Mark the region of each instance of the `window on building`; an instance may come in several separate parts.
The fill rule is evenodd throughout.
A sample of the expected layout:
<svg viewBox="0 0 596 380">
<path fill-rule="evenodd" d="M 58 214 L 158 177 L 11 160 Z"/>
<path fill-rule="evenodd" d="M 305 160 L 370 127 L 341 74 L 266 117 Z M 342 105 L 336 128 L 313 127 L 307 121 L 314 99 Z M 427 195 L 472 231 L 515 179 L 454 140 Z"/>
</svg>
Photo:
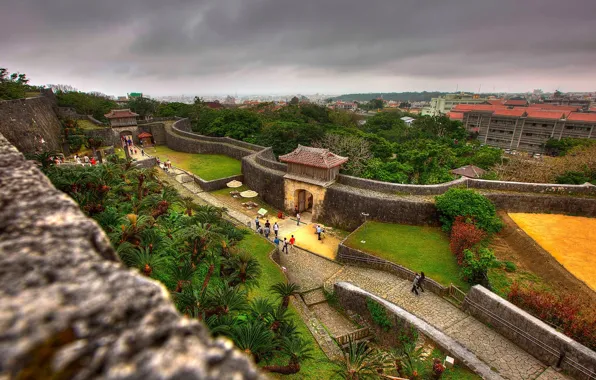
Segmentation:
<svg viewBox="0 0 596 380">
<path fill-rule="evenodd" d="M 528 136 L 532 136 L 532 133 L 527 133 L 524 135 Z"/>
<path fill-rule="evenodd" d="M 547 124 L 542 124 L 542 127 L 547 127 Z"/>
</svg>

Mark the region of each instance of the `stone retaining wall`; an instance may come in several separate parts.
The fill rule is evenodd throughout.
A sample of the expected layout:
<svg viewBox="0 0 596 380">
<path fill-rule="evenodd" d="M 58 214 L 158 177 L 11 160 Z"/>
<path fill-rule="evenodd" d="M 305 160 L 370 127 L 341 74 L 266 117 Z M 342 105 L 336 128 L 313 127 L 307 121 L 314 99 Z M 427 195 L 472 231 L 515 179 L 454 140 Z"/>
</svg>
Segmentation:
<svg viewBox="0 0 596 380">
<path fill-rule="evenodd" d="M 490 199 L 495 205 L 497 209 L 501 209 L 510 212 L 539 213 L 547 213 L 564 214 L 589 217 L 596 217 L 596 198 L 586 197 L 577 197 L 557 195 L 543 195 L 527 193 L 489 193 L 485 196 Z"/>
<path fill-rule="evenodd" d="M 93 220 L 85 216 L 74 201 L 54 188 L 42 173 L 0 135 L 0 261 L 0 362 L 0 378 L 42 378 L 163 379 L 167 378 L 202 379 L 255 379 L 261 376 L 247 357 L 235 348 L 229 340 L 212 338 L 203 323 L 182 316 L 176 311 L 168 292 L 163 286 L 120 263 L 105 234 Z"/>
<path fill-rule="evenodd" d="M 491 326 L 502 335 L 506 337 L 548 366 L 558 366 L 578 379 L 596 379 L 596 353 L 566 336 L 514 305 L 479 285 L 475 285 L 466 296 L 463 305 L 464 310 L 483 322 Z"/>
<path fill-rule="evenodd" d="M 415 272 L 407 268 L 380 258 L 366 253 L 360 250 L 346 246 L 343 242 L 338 246 L 338 250 L 336 260 L 342 263 L 364 267 L 385 271 L 412 282 L 416 274 Z M 440 296 L 446 296 L 448 293 L 448 289 L 427 276 L 423 286 L 425 290 L 429 290 Z"/>
<path fill-rule="evenodd" d="M 240 175 L 232 176 L 224 178 L 208 181 L 204 180 L 196 175 L 193 175 L 194 180 L 204 191 L 209 192 L 221 189 L 226 188 L 228 182 L 235 180 L 242 182 L 244 181 L 244 177 L 241 173 Z"/>
<path fill-rule="evenodd" d="M 357 188 L 362 189 L 395 194 L 424 195 L 438 195 L 443 193 L 452 187 L 458 187 L 465 186 L 467 181 L 464 177 L 450 182 L 434 185 L 422 185 L 400 184 L 379 181 L 361 178 L 340 174 L 338 177 L 338 182 L 345 185 Z"/>
<path fill-rule="evenodd" d="M 392 324 L 391 334 L 394 336 L 396 331 L 402 331 L 406 329 L 414 328 L 426 338 L 430 340 L 442 350 L 485 379 L 503 379 L 498 374 L 459 343 L 423 320 L 408 312 L 396 305 L 391 303 L 352 284 L 344 282 L 334 284 L 334 290 L 340 304 L 344 309 L 352 311 L 371 320 L 370 313 L 367 306 L 367 299 L 373 300 L 384 307 Z"/>
<path fill-rule="evenodd" d="M 368 191 L 336 183 L 328 188 L 323 206 L 323 213 L 320 219 L 323 223 L 334 225 L 347 230 L 353 230 L 365 221 L 362 213 L 367 213 L 369 219 L 385 222 L 409 224 L 414 225 L 425 225 L 436 226 L 440 225 L 437 210 L 432 200 L 427 200 Z"/>
<path fill-rule="evenodd" d="M 260 198 L 270 205 L 280 210 L 284 210 L 284 178 L 285 172 L 280 171 L 264 167 L 258 163 L 255 158 L 256 154 L 253 154 L 242 159 L 242 172 L 244 176 L 244 181 L 245 185 L 259 193 Z"/>
</svg>

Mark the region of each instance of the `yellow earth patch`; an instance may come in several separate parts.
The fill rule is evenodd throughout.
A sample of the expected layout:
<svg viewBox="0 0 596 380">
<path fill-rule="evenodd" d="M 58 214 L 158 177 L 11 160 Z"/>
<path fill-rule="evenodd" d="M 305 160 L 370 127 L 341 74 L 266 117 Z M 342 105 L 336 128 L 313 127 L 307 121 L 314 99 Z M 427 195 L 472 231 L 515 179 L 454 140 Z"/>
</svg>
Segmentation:
<svg viewBox="0 0 596 380">
<path fill-rule="evenodd" d="M 584 282 L 592 289 L 596 291 L 596 218 L 576 217 L 563 215 L 547 214 L 510 213 L 509 216 L 514 220 L 516 224 L 577 278 Z"/>
</svg>

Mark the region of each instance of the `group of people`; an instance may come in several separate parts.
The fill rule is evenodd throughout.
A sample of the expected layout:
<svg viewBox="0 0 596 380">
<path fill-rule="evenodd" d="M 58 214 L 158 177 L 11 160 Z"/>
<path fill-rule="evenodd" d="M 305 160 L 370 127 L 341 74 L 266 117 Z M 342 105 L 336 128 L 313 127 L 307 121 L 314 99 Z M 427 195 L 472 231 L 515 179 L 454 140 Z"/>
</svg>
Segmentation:
<svg viewBox="0 0 596 380">
<path fill-rule="evenodd" d="M 281 242 L 282 246 L 282 252 L 289 253 L 289 247 L 294 245 L 296 240 L 293 234 L 289 240 L 285 236 L 282 242 L 279 237 L 279 226 L 276 221 L 272 226 L 268 218 L 262 226 L 261 222 L 260 217 L 256 216 L 254 221 L 255 223 L 255 228 L 258 233 L 265 236 L 268 240 L 272 230 L 274 234 L 274 243 L 278 249 Z"/>
<path fill-rule="evenodd" d="M 81 160 L 81 157 L 77 154 L 76 153 L 74 158 L 76 164 L 85 165 L 96 165 L 97 163 L 97 161 L 94 156 L 90 159 L 86 154 Z"/>
<path fill-rule="evenodd" d="M 167 172 L 172 169 L 172 165 L 170 159 L 168 159 L 164 162 L 163 162 L 158 158 L 156 158 L 156 162 L 158 166 L 162 168 L 165 172 Z M 144 151 L 143 154 L 144 156 Z"/>
</svg>

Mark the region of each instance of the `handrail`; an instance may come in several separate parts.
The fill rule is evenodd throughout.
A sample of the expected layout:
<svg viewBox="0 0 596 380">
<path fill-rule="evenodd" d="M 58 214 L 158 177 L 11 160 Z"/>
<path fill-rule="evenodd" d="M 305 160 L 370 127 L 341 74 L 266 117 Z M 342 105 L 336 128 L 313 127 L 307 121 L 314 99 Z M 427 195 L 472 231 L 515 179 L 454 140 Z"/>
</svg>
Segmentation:
<svg viewBox="0 0 596 380">
<path fill-rule="evenodd" d="M 479 309 L 490 316 L 495 320 L 505 327 L 511 329 L 515 333 L 535 344 L 539 347 L 543 349 L 548 353 L 552 355 L 560 358 L 563 353 L 538 339 L 504 319 L 492 312 L 490 310 L 467 298 L 466 302 Z M 584 374 L 590 379 L 595 378 L 596 377 L 596 373 L 572 359 L 568 358 L 568 356 L 564 355 L 562 362 L 567 362 L 570 366 Z"/>
</svg>

